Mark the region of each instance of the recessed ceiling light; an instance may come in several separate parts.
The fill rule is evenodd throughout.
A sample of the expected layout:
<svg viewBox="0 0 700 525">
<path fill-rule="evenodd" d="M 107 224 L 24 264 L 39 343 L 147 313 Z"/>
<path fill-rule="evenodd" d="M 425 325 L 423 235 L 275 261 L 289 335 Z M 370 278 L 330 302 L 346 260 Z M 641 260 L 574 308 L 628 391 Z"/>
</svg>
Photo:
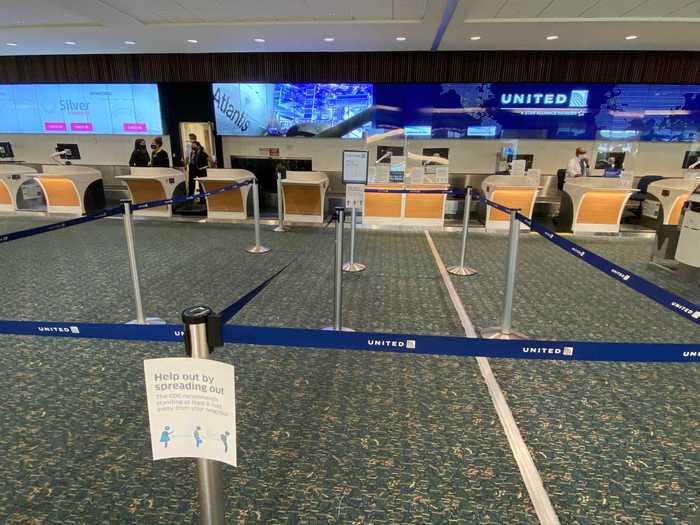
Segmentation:
<svg viewBox="0 0 700 525">
<path fill-rule="evenodd" d="M 257 43 L 264 43 L 266 42 L 265 39 L 261 38 L 254 38 L 253 41 Z"/>
<path fill-rule="evenodd" d="M 636 35 L 629 35 L 624 38 L 627 40 L 634 40 L 638 38 L 638 36 Z"/>
<path fill-rule="evenodd" d="M 18 45 L 17 43 L 13 42 L 6 42 L 6 45 L 9 46 L 13 46 L 13 47 Z"/>
<path fill-rule="evenodd" d="M 335 40 L 335 38 L 331 37 L 327 37 L 323 39 L 326 42 L 334 42 Z"/>
<path fill-rule="evenodd" d="M 557 35 L 550 35 L 546 37 L 546 40 L 556 40 L 560 37 Z"/>
<path fill-rule="evenodd" d="M 400 37 L 396 37 L 397 42 L 398 41 L 402 41 L 400 42 L 406 41 L 407 38 L 403 36 L 398 36 Z"/>
<path fill-rule="evenodd" d="M 198 40 L 194 39 L 188 39 L 187 42 L 193 44 L 197 44 L 198 42 Z"/>
<path fill-rule="evenodd" d="M 127 40 L 123 42 L 125 43 L 123 44 L 129 45 L 133 45 L 137 44 L 133 41 Z"/>
<path fill-rule="evenodd" d="M 64 44 L 73 46 L 76 45 L 77 45 L 77 43 L 73 41 L 65 41 Z"/>
<path fill-rule="evenodd" d="M 477 41 L 481 39 L 481 37 L 479 36 L 472 36 L 471 35 L 470 40 L 475 41 Z"/>
</svg>

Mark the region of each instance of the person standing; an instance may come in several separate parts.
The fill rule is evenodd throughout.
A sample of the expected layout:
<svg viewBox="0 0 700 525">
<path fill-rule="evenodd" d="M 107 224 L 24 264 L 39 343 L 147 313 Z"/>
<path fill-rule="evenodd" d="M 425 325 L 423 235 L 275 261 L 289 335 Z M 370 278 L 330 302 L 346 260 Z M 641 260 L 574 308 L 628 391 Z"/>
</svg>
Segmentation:
<svg viewBox="0 0 700 525">
<path fill-rule="evenodd" d="M 590 170 L 590 165 L 586 155 L 586 149 L 582 147 L 577 147 L 575 157 L 569 160 L 566 171 L 566 177 L 574 177 L 589 176 Z"/>
<path fill-rule="evenodd" d="M 188 133 L 188 140 L 185 146 L 184 165 L 189 167 L 191 160 L 193 149 L 192 147 L 195 142 L 197 142 L 197 136 L 193 133 Z"/>
<path fill-rule="evenodd" d="M 158 136 L 153 138 L 151 144 L 151 167 L 161 167 L 170 168 L 170 161 L 168 153 L 163 149 L 163 142 L 162 137 Z"/>
<path fill-rule="evenodd" d="M 195 141 L 192 145 L 192 153 L 188 167 L 188 195 L 190 196 L 194 194 L 195 178 L 200 177 L 207 177 L 207 169 L 209 166 L 209 156 L 199 142 Z"/>
<path fill-rule="evenodd" d="M 145 139 L 140 138 L 136 139 L 134 149 L 131 155 L 129 162 L 129 167 L 148 167 L 149 165 L 150 158 L 147 151 Z"/>
</svg>

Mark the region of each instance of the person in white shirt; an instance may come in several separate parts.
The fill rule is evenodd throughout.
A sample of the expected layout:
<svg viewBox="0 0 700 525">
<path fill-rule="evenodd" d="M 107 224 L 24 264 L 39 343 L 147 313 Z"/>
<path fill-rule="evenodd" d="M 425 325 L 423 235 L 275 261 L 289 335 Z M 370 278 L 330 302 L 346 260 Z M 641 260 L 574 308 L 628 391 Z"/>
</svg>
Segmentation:
<svg viewBox="0 0 700 525">
<path fill-rule="evenodd" d="M 579 147 L 576 150 L 576 156 L 569 160 L 566 171 L 566 177 L 575 177 L 588 176 L 590 171 L 590 165 L 588 160 L 586 157 L 586 152 L 585 148 Z"/>
</svg>

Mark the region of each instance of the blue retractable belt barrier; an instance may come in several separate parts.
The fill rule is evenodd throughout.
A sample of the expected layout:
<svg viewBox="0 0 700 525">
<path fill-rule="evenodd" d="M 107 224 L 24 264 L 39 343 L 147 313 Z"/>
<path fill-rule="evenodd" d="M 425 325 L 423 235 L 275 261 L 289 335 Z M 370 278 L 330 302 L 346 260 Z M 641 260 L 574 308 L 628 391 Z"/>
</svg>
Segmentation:
<svg viewBox="0 0 700 525">
<path fill-rule="evenodd" d="M 51 224 L 28 229 L 6 234 L 0 235 L 0 244 L 28 237 L 43 233 L 57 230 L 85 223 L 120 214 L 124 211 L 121 205 L 116 207 L 105 210 L 99 213 L 88 215 Z"/>
<path fill-rule="evenodd" d="M 693 323 L 700 325 L 700 306 L 675 294 L 664 289 L 590 251 L 538 224 L 517 211 L 515 218 L 546 239 L 604 273 Z M 481 195 L 478 200 L 505 213 L 511 214 L 512 209 L 490 200 Z"/>
<path fill-rule="evenodd" d="M 248 185 L 252 183 L 251 179 L 243 182 L 234 183 L 218 189 L 206 192 L 203 192 L 189 196 L 185 196 L 174 198 L 165 199 L 140 203 L 135 203 L 131 206 L 134 211 L 174 204 L 178 204 L 222 193 Z"/>
<path fill-rule="evenodd" d="M 223 325 L 223 339 L 225 343 L 380 352 L 391 352 L 407 354 L 551 360 L 700 363 L 700 344 L 615 343 L 601 342 L 526 340 L 515 341 L 478 339 L 450 336 L 438 336 L 373 332 L 346 332 L 311 329 Z M 137 325 L 90 323 L 15 321 L 0 321 L 0 334 L 76 338 L 163 342 L 181 342 L 183 338 L 183 325 Z"/>
<path fill-rule="evenodd" d="M 101 212 L 38 227 L 0 235 L 0 244 L 20 239 L 85 223 L 116 215 L 123 213 L 123 208 L 120 204 L 119 206 L 105 210 Z M 245 181 L 236 183 L 214 190 L 208 192 L 204 192 L 191 196 L 138 203 L 132 205 L 132 210 L 134 211 L 166 205 L 180 203 L 229 191 L 251 184 L 251 181 Z"/>
<path fill-rule="evenodd" d="M 288 268 L 292 263 L 290 262 L 259 285 L 220 312 L 219 316 L 222 322 L 225 323 L 231 319 L 274 280 L 278 276 Z"/>
<path fill-rule="evenodd" d="M 425 190 L 417 189 L 393 189 L 371 188 L 365 188 L 364 193 L 378 193 L 401 194 L 435 194 L 458 195 L 464 195 L 466 190 L 460 189 L 429 189 Z"/>
<path fill-rule="evenodd" d="M 561 248 L 618 281 L 697 325 L 700 325 L 700 306 L 660 287 L 591 251 L 582 247 L 571 241 L 532 221 L 518 212 L 517 218 L 536 232 Z"/>
</svg>

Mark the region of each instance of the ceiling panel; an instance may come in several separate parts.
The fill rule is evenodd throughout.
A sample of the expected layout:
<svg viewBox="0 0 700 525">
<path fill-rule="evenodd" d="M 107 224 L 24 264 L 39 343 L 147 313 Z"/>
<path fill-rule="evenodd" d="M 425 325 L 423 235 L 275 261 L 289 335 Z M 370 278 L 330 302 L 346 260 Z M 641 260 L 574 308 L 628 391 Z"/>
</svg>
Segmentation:
<svg viewBox="0 0 700 525">
<path fill-rule="evenodd" d="M 673 16 L 672 13 L 686 6 L 689 2 L 689 0 L 648 0 L 648 1 L 627 13 L 625 16 L 642 17 L 658 17 Z"/>
<path fill-rule="evenodd" d="M 422 19 L 425 17 L 428 3 L 428 0 L 394 0 L 394 18 L 407 20 Z"/>
<path fill-rule="evenodd" d="M 0 26 L 43 25 L 81 24 L 92 23 L 95 21 L 81 15 L 77 12 L 64 9 L 44 0 L 11 0 L 9 1 L 0 1 Z"/>
<path fill-rule="evenodd" d="M 678 17 L 700 17 L 700 0 L 696 0 L 691 2 L 687 2 L 683 7 L 677 9 L 670 13 L 671 16 Z"/>
<path fill-rule="evenodd" d="M 509 0 L 471 0 L 469 1 L 461 0 L 453 18 L 453 22 L 457 19 L 461 21 L 467 18 L 475 18 L 479 19 L 495 17 L 499 11 Z"/>
<path fill-rule="evenodd" d="M 619 17 L 645 3 L 647 0 L 602 0 L 585 11 L 581 15 L 587 18 L 598 18 Z"/>
<path fill-rule="evenodd" d="M 553 0 L 551 4 L 542 11 L 540 15 L 541 18 L 573 18 L 578 17 L 583 12 L 597 4 L 601 0 Z"/>
<path fill-rule="evenodd" d="M 498 18 L 534 18 L 550 4 L 552 0 L 508 0 L 503 6 L 498 13 Z"/>
</svg>

